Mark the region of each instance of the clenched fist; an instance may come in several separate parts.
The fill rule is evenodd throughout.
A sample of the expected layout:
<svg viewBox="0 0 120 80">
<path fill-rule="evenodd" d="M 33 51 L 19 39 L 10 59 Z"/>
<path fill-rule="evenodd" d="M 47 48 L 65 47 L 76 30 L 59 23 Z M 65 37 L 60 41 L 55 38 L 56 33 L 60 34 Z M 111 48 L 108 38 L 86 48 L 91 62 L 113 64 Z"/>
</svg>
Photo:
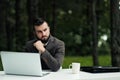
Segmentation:
<svg viewBox="0 0 120 80">
<path fill-rule="evenodd" d="M 33 44 L 39 52 L 43 53 L 45 51 L 44 44 L 39 40 L 37 41 Z"/>
</svg>

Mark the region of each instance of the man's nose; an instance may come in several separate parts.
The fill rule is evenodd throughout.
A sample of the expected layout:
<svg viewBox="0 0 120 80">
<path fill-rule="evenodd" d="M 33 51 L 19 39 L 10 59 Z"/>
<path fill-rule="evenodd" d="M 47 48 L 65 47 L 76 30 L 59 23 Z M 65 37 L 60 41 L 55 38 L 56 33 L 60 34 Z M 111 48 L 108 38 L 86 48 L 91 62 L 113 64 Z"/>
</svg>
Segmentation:
<svg viewBox="0 0 120 80">
<path fill-rule="evenodd" d="M 43 37 L 45 34 L 44 30 L 42 33 Z"/>
</svg>

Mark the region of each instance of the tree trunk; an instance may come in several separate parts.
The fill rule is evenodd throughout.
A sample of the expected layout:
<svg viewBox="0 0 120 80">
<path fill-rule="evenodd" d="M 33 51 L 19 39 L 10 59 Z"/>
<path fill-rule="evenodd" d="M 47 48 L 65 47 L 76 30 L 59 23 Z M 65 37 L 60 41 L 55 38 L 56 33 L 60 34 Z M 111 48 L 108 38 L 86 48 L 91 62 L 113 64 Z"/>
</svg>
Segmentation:
<svg viewBox="0 0 120 80">
<path fill-rule="evenodd" d="M 12 28 L 10 20 L 11 19 L 10 12 L 11 14 L 10 6 L 11 8 L 10 3 L 10 1 L 8 0 L 6 2 L 6 18 L 5 16 L 6 22 L 6 26 L 5 24 L 6 29 L 6 33 L 7 45 L 7 49 L 5 50 L 11 51 L 13 46 L 13 36 L 11 26 Z"/>
<path fill-rule="evenodd" d="M 120 12 L 119 8 L 120 4 L 119 6 L 119 0 L 110 0 L 111 12 L 111 61 L 112 59 L 111 63 L 112 61 L 112 66 L 119 66 L 120 68 Z"/>
<path fill-rule="evenodd" d="M 5 29 L 6 31 L 5 26 L 5 21 L 6 7 L 6 0 L 0 0 L 0 52 L 2 50 L 6 50 L 7 45 L 6 44 L 6 32 Z"/>
<path fill-rule="evenodd" d="M 93 64 L 94 66 L 98 66 L 99 65 L 98 58 L 97 46 L 98 42 L 98 36 L 97 31 L 98 33 L 97 22 L 96 9 L 96 0 L 88 0 L 88 4 L 89 2 L 88 7 L 89 8 L 88 11 L 89 15 L 88 13 L 89 18 L 88 16 L 88 21 L 87 21 L 91 27 L 92 33 L 92 52 L 93 60 Z"/>
<path fill-rule="evenodd" d="M 15 21 L 16 21 L 15 28 L 15 49 L 16 51 L 20 51 L 20 49 L 22 41 L 19 40 L 23 40 L 21 38 L 21 29 L 22 25 L 21 16 L 22 18 L 21 13 L 22 15 L 21 6 L 21 0 L 16 0 L 15 7 L 15 12 L 16 10 L 15 17 L 16 18 Z"/>
<path fill-rule="evenodd" d="M 55 30 L 56 26 L 55 28 L 56 24 L 56 0 L 52 0 L 52 23 L 51 32 L 52 30 L 51 34 L 54 35 L 55 35 Z"/>
<path fill-rule="evenodd" d="M 97 29 L 98 30 L 97 25 L 97 21 L 96 17 L 97 19 L 96 14 L 96 0 L 93 0 L 92 5 L 92 19 L 93 23 L 92 27 L 93 33 L 92 32 L 93 38 L 93 64 L 94 66 L 98 66 L 99 65 L 98 60 L 98 53 L 97 48 L 98 40 L 98 36 L 97 31 L 98 33 Z"/>
<path fill-rule="evenodd" d="M 34 37 L 33 32 L 33 24 L 32 24 L 34 19 L 37 17 L 38 17 L 38 0 L 27 0 L 27 4 L 28 14 L 28 25 L 29 29 L 28 27 L 29 31 L 29 39 L 32 39 Z"/>
<path fill-rule="evenodd" d="M 39 3 L 38 9 L 39 17 L 41 17 L 45 19 L 46 15 L 45 17 L 45 14 L 46 9 L 44 8 L 47 7 L 43 5 L 46 5 L 44 1 L 45 0 L 39 0 L 39 1 L 38 5 Z"/>
</svg>

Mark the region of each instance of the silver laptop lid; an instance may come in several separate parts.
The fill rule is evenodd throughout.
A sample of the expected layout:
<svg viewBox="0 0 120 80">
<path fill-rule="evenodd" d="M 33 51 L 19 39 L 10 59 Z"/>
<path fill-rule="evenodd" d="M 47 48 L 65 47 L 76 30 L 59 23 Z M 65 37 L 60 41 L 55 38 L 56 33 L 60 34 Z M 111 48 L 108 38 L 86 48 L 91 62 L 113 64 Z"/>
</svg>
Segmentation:
<svg viewBox="0 0 120 80">
<path fill-rule="evenodd" d="M 13 52 L 1 51 L 1 58 L 3 66 L 3 68 L 6 74 L 15 74 L 26 75 L 41 76 L 43 75 L 42 72 L 41 64 L 40 55 L 39 53 L 32 53 L 18 52 Z"/>
</svg>

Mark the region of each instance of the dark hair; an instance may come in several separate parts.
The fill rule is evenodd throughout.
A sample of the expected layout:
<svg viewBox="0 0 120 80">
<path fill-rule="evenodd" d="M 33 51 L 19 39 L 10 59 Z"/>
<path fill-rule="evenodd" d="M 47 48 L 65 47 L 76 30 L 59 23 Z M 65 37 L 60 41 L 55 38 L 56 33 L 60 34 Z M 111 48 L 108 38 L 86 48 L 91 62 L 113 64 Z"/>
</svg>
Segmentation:
<svg viewBox="0 0 120 80">
<path fill-rule="evenodd" d="M 33 23 L 34 26 L 38 26 L 43 24 L 45 21 L 43 18 L 36 18 Z"/>
</svg>

